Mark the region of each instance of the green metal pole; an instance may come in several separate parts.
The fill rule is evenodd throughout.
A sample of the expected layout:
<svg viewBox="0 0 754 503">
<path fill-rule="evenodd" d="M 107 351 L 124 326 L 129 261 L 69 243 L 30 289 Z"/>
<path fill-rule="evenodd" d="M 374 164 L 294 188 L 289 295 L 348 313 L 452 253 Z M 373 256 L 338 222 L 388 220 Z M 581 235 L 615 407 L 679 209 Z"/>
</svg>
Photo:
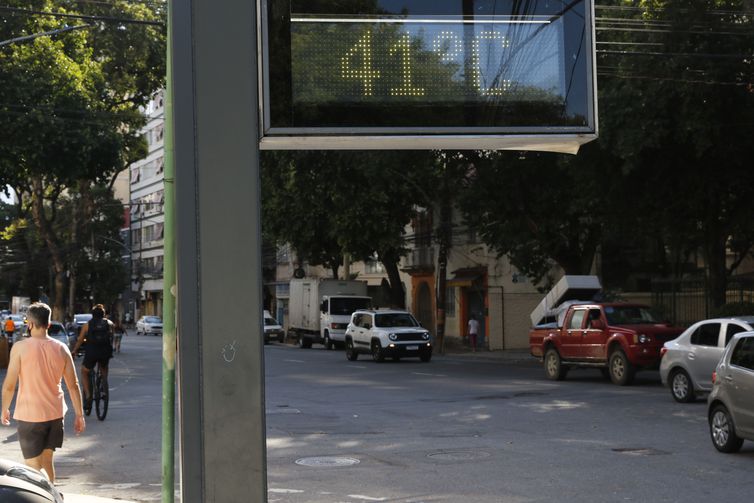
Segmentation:
<svg viewBox="0 0 754 503">
<path fill-rule="evenodd" d="M 171 24 L 168 20 L 167 51 L 167 66 L 164 119 L 164 202 L 163 317 L 162 413 L 162 503 L 173 503 L 175 492 L 174 462 L 175 456 L 175 373 L 176 351 L 176 276 L 175 201 L 174 130 L 173 118 L 172 71 Z M 169 10 L 173 3 L 169 2 Z"/>
</svg>

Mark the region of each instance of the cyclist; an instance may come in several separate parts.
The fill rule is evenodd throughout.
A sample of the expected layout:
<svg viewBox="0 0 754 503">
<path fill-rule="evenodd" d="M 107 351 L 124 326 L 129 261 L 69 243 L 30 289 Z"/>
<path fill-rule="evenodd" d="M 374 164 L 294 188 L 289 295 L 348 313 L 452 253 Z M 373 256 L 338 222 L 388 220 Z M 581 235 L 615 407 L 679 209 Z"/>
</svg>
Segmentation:
<svg viewBox="0 0 754 503">
<path fill-rule="evenodd" d="M 104 382 L 107 383 L 108 366 L 109 360 L 112 356 L 113 331 L 113 323 L 105 318 L 105 310 L 103 304 L 96 304 L 92 310 L 92 319 L 82 327 L 81 331 L 74 347 L 72 354 L 76 354 L 82 344 L 86 341 L 84 348 L 84 357 L 81 369 L 85 399 L 85 403 L 91 405 L 92 390 L 90 388 L 89 372 L 99 363 Z"/>
</svg>

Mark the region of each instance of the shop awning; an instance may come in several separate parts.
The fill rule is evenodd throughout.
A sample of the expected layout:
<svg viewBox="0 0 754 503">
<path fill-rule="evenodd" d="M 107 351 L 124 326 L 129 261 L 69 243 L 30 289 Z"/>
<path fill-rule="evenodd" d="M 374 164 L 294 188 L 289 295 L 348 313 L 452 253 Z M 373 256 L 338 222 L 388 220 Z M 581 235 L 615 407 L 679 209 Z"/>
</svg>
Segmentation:
<svg viewBox="0 0 754 503">
<path fill-rule="evenodd" d="M 448 279 L 446 283 L 447 287 L 471 287 L 474 283 L 482 278 L 485 272 L 484 270 L 476 268 L 460 269 L 452 272 L 453 278 Z"/>
</svg>

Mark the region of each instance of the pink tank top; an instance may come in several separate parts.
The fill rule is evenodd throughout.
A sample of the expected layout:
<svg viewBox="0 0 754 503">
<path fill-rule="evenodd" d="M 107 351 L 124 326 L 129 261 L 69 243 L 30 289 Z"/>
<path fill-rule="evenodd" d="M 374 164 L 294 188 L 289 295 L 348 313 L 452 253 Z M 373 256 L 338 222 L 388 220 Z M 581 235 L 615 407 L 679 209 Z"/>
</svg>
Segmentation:
<svg viewBox="0 0 754 503">
<path fill-rule="evenodd" d="M 63 343 L 52 338 L 40 339 L 30 337 L 23 342 L 25 348 L 20 362 L 19 381 L 19 388 L 13 417 L 17 420 L 31 422 L 44 422 L 64 417 L 67 410 L 61 383 L 69 351 Z"/>
</svg>

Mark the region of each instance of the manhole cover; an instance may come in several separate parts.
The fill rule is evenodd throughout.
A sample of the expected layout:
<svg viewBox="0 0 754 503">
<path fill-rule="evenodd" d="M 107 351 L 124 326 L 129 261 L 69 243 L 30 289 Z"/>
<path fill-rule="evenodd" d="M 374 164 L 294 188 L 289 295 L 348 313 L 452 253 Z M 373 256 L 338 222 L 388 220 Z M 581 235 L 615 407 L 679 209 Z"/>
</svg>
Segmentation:
<svg viewBox="0 0 754 503">
<path fill-rule="evenodd" d="M 342 467 L 355 465 L 361 463 L 358 459 L 346 457 L 308 457 L 306 458 L 301 458 L 296 460 L 295 463 L 302 466 L 317 467 Z"/>
<path fill-rule="evenodd" d="M 428 454 L 427 457 L 435 460 L 454 461 L 467 461 L 480 459 L 489 457 L 490 453 L 483 451 L 459 450 L 457 451 L 442 451 Z"/>
<path fill-rule="evenodd" d="M 618 453 L 636 456 L 645 456 L 666 455 L 671 454 L 668 452 L 651 448 L 615 448 L 611 450 Z"/>
</svg>

